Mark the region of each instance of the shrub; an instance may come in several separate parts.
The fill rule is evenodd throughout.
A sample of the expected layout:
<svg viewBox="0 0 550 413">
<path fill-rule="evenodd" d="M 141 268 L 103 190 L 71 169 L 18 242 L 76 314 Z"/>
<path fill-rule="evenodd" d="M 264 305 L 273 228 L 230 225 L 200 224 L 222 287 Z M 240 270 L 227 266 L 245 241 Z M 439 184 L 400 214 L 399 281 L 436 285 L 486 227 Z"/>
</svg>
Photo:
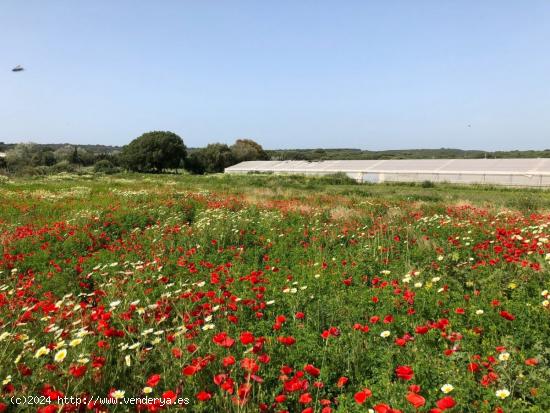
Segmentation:
<svg viewBox="0 0 550 413">
<path fill-rule="evenodd" d="M 358 183 L 356 180 L 350 177 L 346 173 L 337 173 L 333 174 L 325 175 L 319 178 L 320 183 L 331 185 L 354 185 Z"/>
<path fill-rule="evenodd" d="M 51 171 L 55 173 L 68 172 L 75 172 L 76 170 L 76 166 L 72 164 L 67 160 L 65 160 L 57 163 L 51 167 Z"/>
<path fill-rule="evenodd" d="M 104 159 L 95 163 L 93 168 L 96 173 L 112 174 L 118 172 L 118 168 L 113 165 L 113 163 L 106 159 Z"/>
</svg>

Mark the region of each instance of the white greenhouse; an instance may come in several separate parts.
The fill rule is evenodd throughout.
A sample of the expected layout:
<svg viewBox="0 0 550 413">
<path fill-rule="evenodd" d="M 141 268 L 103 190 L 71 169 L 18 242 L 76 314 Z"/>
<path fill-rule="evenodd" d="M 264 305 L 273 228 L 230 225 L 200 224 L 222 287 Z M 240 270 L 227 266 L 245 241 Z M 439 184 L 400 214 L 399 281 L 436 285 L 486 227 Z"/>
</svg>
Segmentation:
<svg viewBox="0 0 550 413">
<path fill-rule="evenodd" d="M 531 159 L 440 159 L 396 160 L 352 160 L 308 161 L 254 161 L 242 162 L 225 169 L 225 173 L 266 173 L 320 175 L 343 173 L 360 182 L 378 183 L 383 182 L 421 182 L 425 181 L 473 184 L 489 184 L 511 186 L 540 187 L 550 187 L 550 158 L 533 158 Z"/>
</svg>

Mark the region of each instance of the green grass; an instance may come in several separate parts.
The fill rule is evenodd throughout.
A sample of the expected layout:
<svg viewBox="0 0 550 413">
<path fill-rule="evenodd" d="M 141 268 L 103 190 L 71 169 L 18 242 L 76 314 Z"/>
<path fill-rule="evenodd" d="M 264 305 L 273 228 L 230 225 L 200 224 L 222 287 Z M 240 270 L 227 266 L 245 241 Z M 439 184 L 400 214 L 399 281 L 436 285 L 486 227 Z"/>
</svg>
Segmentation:
<svg viewBox="0 0 550 413">
<path fill-rule="evenodd" d="M 550 192 L 541 190 L 418 184 L 358 184 L 342 176 L 213 175 L 209 176 L 120 174 L 112 176 L 61 176 L 15 179 L 0 184 L 0 379 L 5 381 L 0 400 L 8 406 L 12 395 L 51 394 L 53 388 L 71 397 L 108 396 L 114 390 L 124 390 L 127 397 L 142 397 L 147 386 L 152 387 L 151 397 L 160 397 L 168 391 L 190 399 L 189 411 L 277 411 L 358 412 L 386 404 L 406 413 L 417 411 L 406 399 L 411 384 L 426 403 L 419 411 L 430 411 L 444 396 L 440 386 L 452 384 L 453 412 L 539 412 L 549 411 L 549 308 L 542 293 L 550 288 Z M 411 366 L 415 374 L 409 382 L 397 376 L 397 366 Z M 353 396 L 367 387 L 373 395 L 360 405 Z M 119 404 L 105 409 L 120 412 L 135 410 Z M 511 392 L 503 401 L 495 395 L 502 388 Z M 56 361 L 54 355 L 66 348 L 66 359 Z M 35 356 L 42 345 L 51 349 L 47 355 Z M 285 346 L 281 337 L 292 337 L 296 343 Z M 36 411 L 35 406 L 19 406 L 20 411 Z M 227 356 L 235 357 L 235 364 L 223 363 Z M 475 363 L 480 371 L 470 372 L 469 363 Z M 253 342 L 246 341 L 246 331 L 253 335 Z M 338 387 L 341 376 L 349 381 Z"/>
</svg>

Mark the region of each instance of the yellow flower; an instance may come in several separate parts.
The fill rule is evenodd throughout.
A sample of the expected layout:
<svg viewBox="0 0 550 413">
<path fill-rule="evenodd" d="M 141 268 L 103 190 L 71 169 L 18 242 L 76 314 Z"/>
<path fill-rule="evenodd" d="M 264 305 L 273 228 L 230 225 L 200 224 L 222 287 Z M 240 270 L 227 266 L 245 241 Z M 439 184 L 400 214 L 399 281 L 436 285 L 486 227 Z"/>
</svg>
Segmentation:
<svg viewBox="0 0 550 413">
<path fill-rule="evenodd" d="M 11 382 L 12 377 L 13 376 L 9 375 L 3 380 L 2 385 L 6 385 Z"/>
<path fill-rule="evenodd" d="M 125 391 L 123 390 L 116 390 L 111 393 L 111 396 L 116 399 L 122 399 L 124 397 L 125 393 Z"/>
<path fill-rule="evenodd" d="M 46 347 L 42 346 L 44 347 L 39 348 L 36 352 L 34 357 L 36 358 L 40 358 L 41 356 L 46 355 L 50 353 L 50 349 Z"/>
<path fill-rule="evenodd" d="M 79 345 L 83 340 L 80 338 L 76 338 L 78 339 L 74 339 L 70 341 L 69 346 L 71 347 L 75 347 Z"/>
<path fill-rule="evenodd" d="M 386 338 L 390 336 L 391 334 L 391 332 L 389 331 L 384 331 L 379 335 L 383 338 Z"/>
<path fill-rule="evenodd" d="M 500 389 L 496 391 L 496 396 L 501 399 L 503 399 L 507 398 L 510 394 L 509 390 L 505 389 Z"/>
<path fill-rule="evenodd" d="M 57 349 L 62 348 L 66 346 L 65 340 L 62 340 L 57 343 L 56 342 L 55 349 Z"/>
<path fill-rule="evenodd" d="M 441 391 L 446 394 L 450 393 L 454 388 L 455 387 L 450 384 L 445 384 L 441 387 Z"/>
<path fill-rule="evenodd" d="M 55 354 L 54 359 L 57 362 L 61 362 L 65 359 L 67 354 L 67 350 L 66 349 L 62 349 Z"/>
<path fill-rule="evenodd" d="M 148 394 L 152 392 L 154 390 L 150 387 L 144 387 L 143 389 L 143 393 L 146 394 Z"/>
<path fill-rule="evenodd" d="M 505 361 L 509 360 L 510 356 L 511 355 L 507 352 L 504 352 L 499 354 L 498 359 L 501 361 Z"/>
</svg>

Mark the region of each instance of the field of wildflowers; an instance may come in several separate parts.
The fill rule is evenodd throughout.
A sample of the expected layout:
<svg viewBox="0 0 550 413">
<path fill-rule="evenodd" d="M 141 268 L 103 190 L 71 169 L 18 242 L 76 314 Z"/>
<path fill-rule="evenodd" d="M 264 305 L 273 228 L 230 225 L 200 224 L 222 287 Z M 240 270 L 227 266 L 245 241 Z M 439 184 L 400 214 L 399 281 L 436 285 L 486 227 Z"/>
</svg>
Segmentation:
<svg viewBox="0 0 550 413">
<path fill-rule="evenodd" d="M 276 178 L 266 177 L 263 185 L 246 188 L 246 177 L 215 178 L 122 176 L 96 179 L 67 177 L 56 180 L 3 182 L 0 193 L 0 411 L 59 412 L 191 411 L 278 412 L 550 412 L 550 302 L 550 208 L 511 208 L 499 203 L 500 191 L 484 193 L 490 203 L 450 200 L 426 192 L 405 198 L 398 194 L 415 189 L 393 186 L 391 196 L 365 186 L 344 185 L 337 191 L 312 177 L 300 190 L 269 187 Z M 508 199 L 536 198 L 536 193 L 510 192 Z M 125 398 L 141 398 L 137 403 L 125 404 Z M 188 404 L 176 404 L 185 397 Z"/>
</svg>

